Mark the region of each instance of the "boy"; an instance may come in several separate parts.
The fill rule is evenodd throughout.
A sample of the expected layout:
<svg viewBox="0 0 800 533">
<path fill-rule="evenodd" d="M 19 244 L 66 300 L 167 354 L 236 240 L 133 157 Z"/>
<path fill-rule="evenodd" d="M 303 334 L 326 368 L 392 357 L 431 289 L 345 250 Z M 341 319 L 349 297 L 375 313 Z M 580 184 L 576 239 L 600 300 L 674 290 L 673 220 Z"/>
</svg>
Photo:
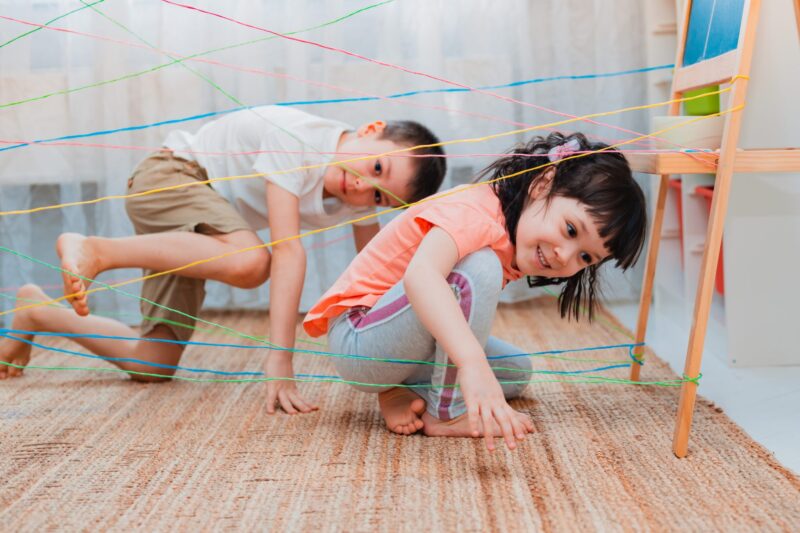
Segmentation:
<svg viewBox="0 0 800 533">
<path fill-rule="evenodd" d="M 299 239 L 285 240 L 266 250 L 255 231 L 269 226 L 273 242 L 299 234 L 302 230 L 325 227 L 373 213 L 376 206 L 398 206 L 430 196 L 440 187 L 446 168 L 442 157 L 384 157 L 341 163 L 361 156 L 440 142 L 428 129 L 414 122 L 372 122 L 354 131 L 345 124 L 286 107 L 266 106 L 242 110 L 204 125 L 196 134 L 176 130 L 166 137 L 164 149 L 141 162 L 128 181 L 128 194 L 215 178 L 259 173 L 263 176 L 184 187 L 126 199 L 126 210 L 138 235 L 124 238 L 106 238 L 67 233 L 60 235 L 56 246 L 64 270 L 92 279 L 105 270 L 129 267 L 143 268 L 146 274 L 179 268 L 191 263 L 245 248 L 256 248 L 143 281 L 142 298 L 196 317 L 204 299 L 204 283 L 208 278 L 242 288 L 255 288 L 270 278 L 270 343 L 284 347 L 294 348 L 296 318 L 305 275 L 306 255 Z M 188 341 L 192 328 L 175 326 L 171 322 L 192 326 L 195 320 L 142 301 L 143 322 L 139 342 L 78 338 L 74 339 L 97 354 L 142 359 L 161 365 L 176 366 L 186 345 L 150 341 L 146 338 Z M 70 299 L 75 312 L 56 307 L 36 307 L 16 312 L 13 329 L 135 337 L 136 333 L 124 324 L 90 314 L 86 294 Z M 278 380 L 267 384 L 267 411 L 274 414 L 276 402 L 286 413 L 307 413 L 317 408 L 300 395 L 294 382 Z M 270 350 L 265 370 L 268 377 L 294 377 L 291 351 Z M 0 361 L 27 365 L 31 345 L 6 338 L 0 345 Z M 163 381 L 174 373 L 174 369 L 116 360 L 112 363 L 128 371 L 158 373 L 159 377 L 130 374 L 135 381 Z M 374 218 L 352 225 L 358 251 L 380 230 Z M 64 294 L 75 294 L 87 290 L 89 284 L 77 277 L 64 274 Z M 27 285 L 20 290 L 18 297 L 42 302 L 49 299 L 37 286 Z M 20 375 L 22 370 L 0 364 L 0 378 Z M 417 149 L 413 155 L 443 155 L 441 147 Z M 280 173 L 288 169 L 328 163 L 319 168 Z"/>
</svg>

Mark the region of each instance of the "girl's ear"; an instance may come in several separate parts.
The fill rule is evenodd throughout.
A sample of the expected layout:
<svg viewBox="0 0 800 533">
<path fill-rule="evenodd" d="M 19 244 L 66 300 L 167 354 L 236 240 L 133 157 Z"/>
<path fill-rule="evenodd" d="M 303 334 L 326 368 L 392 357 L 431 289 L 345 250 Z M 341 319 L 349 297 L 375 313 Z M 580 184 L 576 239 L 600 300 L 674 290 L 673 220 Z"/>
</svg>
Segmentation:
<svg viewBox="0 0 800 533">
<path fill-rule="evenodd" d="M 361 125 L 358 129 L 357 132 L 358 137 L 362 137 L 367 135 L 376 134 L 381 134 L 385 130 L 386 126 L 386 121 L 378 120 L 373 122 Z"/>
<path fill-rule="evenodd" d="M 548 196 L 552 187 L 553 180 L 556 172 L 555 166 L 551 166 L 546 169 L 535 179 L 530 184 L 528 193 L 532 200 L 542 199 Z"/>
</svg>

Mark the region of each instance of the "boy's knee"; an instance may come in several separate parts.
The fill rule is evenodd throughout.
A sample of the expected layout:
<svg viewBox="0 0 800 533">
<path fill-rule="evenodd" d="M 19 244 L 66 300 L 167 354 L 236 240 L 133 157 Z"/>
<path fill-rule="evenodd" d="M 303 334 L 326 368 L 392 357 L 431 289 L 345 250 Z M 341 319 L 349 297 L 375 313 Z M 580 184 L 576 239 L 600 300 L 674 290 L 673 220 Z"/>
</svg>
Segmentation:
<svg viewBox="0 0 800 533">
<path fill-rule="evenodd" d="M 232 285 L 240 288 L 249 289 L 258 287 L 267 281 L 269 277 L 270 261 L 270 255 L 268 251 L 261 249 L 244 252 L 240 260 L 235 262 L 234 272 L 231 273 Z"/>
</svg>

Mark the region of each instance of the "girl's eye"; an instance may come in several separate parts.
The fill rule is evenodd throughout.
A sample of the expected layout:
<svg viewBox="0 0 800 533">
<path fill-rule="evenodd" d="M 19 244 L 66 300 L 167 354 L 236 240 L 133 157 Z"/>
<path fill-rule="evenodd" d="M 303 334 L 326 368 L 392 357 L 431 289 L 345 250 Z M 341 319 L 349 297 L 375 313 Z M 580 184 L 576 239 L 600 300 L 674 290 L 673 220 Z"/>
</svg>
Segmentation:
<svg viewBox="0 0 800 533">
<path fill-rule="evenodd" d="M 567 233 L 570 237 L 574 237 L 577 235 L 577 231 L 575 227 L 570 223 L 567 223 Z"/>
<path fill-rule="evenodd" d="M 376 175 L 380 175 L 382 171 L 382 166 L 380 162 L 378 161 L 376 161 L 374 166 L 374 170 Z"/>
<path fill-rule="evenodd" d="M 592 259 L 590 255 L 587 253 L 583 252 L 582 254 L 581 252 L 581 258 L 584 263 L 588 265 L 592 263 Z"/>
<path fill-rule="evenodd" d="M 380 191 L 376 189 L 375 189 L 374 193 L 374 197 L 376 205 L 381 205 L 382 200 L 382 196 Z"/>
</svg>

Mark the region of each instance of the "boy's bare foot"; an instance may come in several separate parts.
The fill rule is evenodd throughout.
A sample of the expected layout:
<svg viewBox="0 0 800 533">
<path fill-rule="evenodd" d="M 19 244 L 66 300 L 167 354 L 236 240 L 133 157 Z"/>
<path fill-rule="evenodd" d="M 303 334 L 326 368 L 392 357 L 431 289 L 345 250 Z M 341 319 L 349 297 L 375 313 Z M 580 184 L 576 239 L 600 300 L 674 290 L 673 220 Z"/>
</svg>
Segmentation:
<svg viewBox="0 0 800 533">
<path fill-rule="evenodd" d="M 423 423 L 420 417 L 425 410 L 425 401 L 408 389 L 400 386 L 378 394 L 380 409 L 389 430 L 402 435 L 410 435 L 422 429 Z"/>
<path fill-rule="evenodd" d="M 422 420 L 424 425 L 423 432 L 426 436 L 439 437 L 473 437 L 472 431 L 469 424 L 468 415 L 467 413 L 448 421 L 443 421 L 425 412 L 422 416 Z M 515 411 L 516 416 L 525 429 L 527 433 L 532 433 L 534 429 L 533 424 L 529 416 L 521 412 Z M 503 437 L 501 429 L 496 422 L 493 422 L 492 432 L 494 437 Z"/>
<path fill-rule="evenodd" d="M 31 344 L 6 338 L 0 339 L 0 380 L 9 377 L 17 377 L 22 375 L 23 369 L 1 363 L 8 363 L 21 366 L 26 366 L 30 360 Z M 20 306 L 38 301 L 50 301 L 49 297 L 36 285 L 28 284 L 19 289 L 17 293 L 17 305 Z M 23 309 L 15 313 L 10 329 L 32 331 L 36 329 L 34 314 L 37 308 Z M 28 340 L 33 340 L 33 335 L 13 334 L 7 334 Z"/>
<path fill-rule="evenodd" d="M 94 279 L 100 270 L 97 257 L 93 254 L 87 237 L 76 233 L 64 233 L 59 236 L 56 244 L 57 252 L 61 260 L 61 268 L 67 272 L 62 272 L 64 291 L 65 295 L 80 293 L 88 290 L 90 283 L 76 276 L 66 273 L 69 272 L 83 276 L 90 279 Z M 89 313 L 88 298 L 86 293 L 67 299 L 78 315 L 86 317 Z"/>
</svg>

